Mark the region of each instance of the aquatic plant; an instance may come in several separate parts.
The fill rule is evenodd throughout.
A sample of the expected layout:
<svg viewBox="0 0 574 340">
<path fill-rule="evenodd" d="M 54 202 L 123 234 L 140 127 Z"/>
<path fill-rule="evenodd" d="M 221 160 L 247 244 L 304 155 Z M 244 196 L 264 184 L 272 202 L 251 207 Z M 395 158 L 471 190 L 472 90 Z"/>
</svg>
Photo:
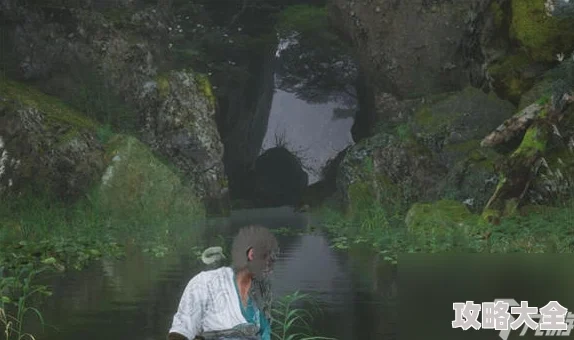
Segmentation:
<svg viewBox="0 0 574 340">
<path fill-rule="evenodd" d="M 311 331 L 311 327 L 309 323 L 313 318 L 313 314 L 308 310 L 294 307 L 297 303 L 306 302 L 313 302 L 310 295 L 300 293 L 298 290 L 293 293 L 283 296 L 276 301 L 275 305 L 272 309 L 272 339 L 283 340 L 335 340 L 337 339 L 327 337 L 308 335 Z"/>
<path fill-rule="evenodd" d="M 451 209 L 445 204 L 432 204 L 433 209 L 428 209 L 423 205 L 415 207 L 410 211 L 412 228 L 408 229 L 406 220 L 394 220 L 390 226 L 383 212 L 378 215 L 361 210 L 348 215 L 329 207 L 324 207 L 319 213 L 323 220 L 320 226 L 331 236 L 332 248 L 346 250 L 358 245 L 371 247 L 382 255 L 386 261 L 397 263 L 399 253 L 441 253 L 445 252 L 482 253 L 568 253 L 574 251 L 574 236 L 571 232 L 572 223 L 574 223 L 574 201 L 568 201 L 557 207 L 541 206 L 523 206 L 512 216 L 508 216 L 501 220 L 498 225 L 492 225 L 485 222 L 481 215 L 473 214 L 461 214 L 455 209 Z M 373 205 L 367 209 L 384 209 Z M 379 228 L 370 228 L 378 224 Z"/>
<path fill-rule="evenodd" d="M 37 317 L 43 326 L 45 325 L 44 319 L 41 312 L 37 308 L 30 306 L 30 301 L 38 296 L 50 296 L 51 292 L 46 286 L 33 284 L 33 280 L 36 276 L 45 271 L 51 268 L 47 265 L 42 268 L 36 270 L 31 266 L 21 267 L 16 275 L 7 277 L 3 276 L 4 268 L 0 267 L 0 326 L 3 330 L 4 336 L 6 340 L 17 339 L 36 339 L 33 335 L 24 331 L 25 318 L 29 312 Z M 16 313 L 12 314 L 8 313 L 8 309 L 14 309 Z"/>
</svg>

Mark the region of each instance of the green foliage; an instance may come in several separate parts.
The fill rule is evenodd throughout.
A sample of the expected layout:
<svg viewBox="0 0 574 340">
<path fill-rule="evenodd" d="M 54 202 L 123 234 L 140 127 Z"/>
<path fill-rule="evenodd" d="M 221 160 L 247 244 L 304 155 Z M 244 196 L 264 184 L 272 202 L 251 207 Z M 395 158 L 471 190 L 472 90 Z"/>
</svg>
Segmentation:
<svg viewBox="0 0 574 340">
<path fill-rule="evenodd" d="M 79 70 L 73 69 L 70 74 L 77 85 L 67 93 L 62 94 L 63 101 L 71 107 L 81 112 L 86 116 L 114 129 L 117 131 L 132 132 L 137 125 L 137 114 L 134 109 L 129 106 L 97 72 L 86 69 Z"/>
<path fill-rule="evenodd" d="M 24 331 L 26 314 L 33 313 L 40 321 L 42 325 L 46 324 L 40 311 L 34 307 L 30 305 L 31 300 L 43 296 L 50 296 L 51 292 L 46 286 L 33 284 L 33 280 L 36 276 L 50 268 L 47 265 L 39 269 L 35 269 L 31 266 L 20 267 L 15 276 L 4 276 L 4 268 L 0 266 L 0 327 L 2 327 L 4 332 L 5 340 L 35 339 L 34 336 Z M 9 313 L 14 309 L 14 314 Z"/>
<path fill-rule="evenodd" d="M 356 99 L 355 88 L 355 82 L 357 75 L 357 68 L 352 56 L 350 47 L 335 34 L 330 26 L 326 8 L 307 5 L 296 5 L 288 7 L 281 12 L 276 28 L 280 37 L 289 43 L 280 53 L 279 57 L 278 80 L 278 87 L 285 91 L 295 93 L 297 97 L 303 100 L 316 103 L 321 103 L 329 101 L 337 101 L 347 106 L 353 106 Z"/>
<path fill-rule="evenodd" d="M 14 335 L 19 339 L 24 339 L 23 318 L 26 313 L 42 314 L 25 303 L 31 296 L 37 294 L 49 295 L 49 291 L 40 286 L 33 286 L 33 276 L 48 269 L 64 272 L 67 268 L 82 269 L 92 261 L 107 257 L 117 258 L 123 256 L 128 246 L 134 245 L 154 257 L 163 257 L 178 247 L 187 247 L 197 241 L 197 229 L 188 226 L 203 216 L 195 209 L 188 209 L 188 205 L 172 202 L 173 210 L 159 211 L 142 204 L 131 210 L 132 215 L 110 213 L 110 207 L 102 204 L 95 193 L 73 204 L 65 204 L 51 196 L 31 196 L 7 197 L 0 206 L 0 322 L 10 333 L 10 340 Z M 149 191 L 139 194 L 142 202 L 155 200 L 148 195 L 159 195 L 157 191 Z M 25 338 L 33 338 L 29 334 Z"/>
<path fill-rule="evenodd" d="M 405 123 L 396 126 L 395 130 L 396 134 L 400 139 L 401 141 L 405 142 L 410 140 L 413 136 L 411 129 L 409 125 Z"/>
<path fill-rule="evenodd" d="M 272 311 L 272 331 L 271 338 L 279 340 L 337 340 L 332 338 L 310 335 L 311 327 L 309 323 L 313 318 L 313 314 L 309 309 L 297 308 L 296 305 L 302 303 L 307 303 L 313 306 L 315 311 L 320 311 L 309 294 L 301 294 L 298 290 L 293 293 L 286 295 L 275 301 Z"/>
<path fill-rule="evenodd" d="M 277 25 L 277 30 L 283 38 L 287 38 L 294 34 L 310 34 L 308 33 L 324 35 L 329 33 L 328 32 L 329 25 L 326 8 L 307 5 L 294 5 L 288 7 L 281 12 Z"/>
<path fill-rule="evenodd" d="M 398 254 L 408 252 L 435 253 L 453 252 L 474 253 L 509 253 L 513 252 L 528 253 L 570 253 L 574 251 L 574 235 L 570 232 L 574 217 L 574 206 L 570 204 L 559 208 L 540 207 L 543 209 L 531 210 L 527 216 L 522 209 L 520 214 L 502 219 L 499 225 L 486 224 L 478 215 L 470 215 L 462 221 L 463 228 L 459 219 L 450 217 L 422 218 L 422 229 L 432 231 L 423 233 L 410 232 L 403 221 L 389 227 L 381 227 L 377 229 L 363 228 L 367 224 L 383 226 L 388 222 L 380 214 L 377 218 L 370 212 L 354 220 L 333 209 L 323 208 L 322 215 L 324 219 L 323 226 L 333 237 L 332 246 L 338 249 L 347 249 L 358 246 L 370 246 L 385 256 L 385 259 L 396 263 Z"/>
<path fill-rule="evenodd" d="M 489 215 L 488 211 L 482 216 L 471 213 L 461 202 L 445 200 L 434 203 L 416 203 L 407 211 L 402 199 L 390 191 L 377 189 L 368 182 L 358 182 L 352 186 L 351 209 L 345 212 L 336 207 L 324 206 L 317 212 L 322 220 L 321 226 L 332 236 L 332 247 L 342 250 L 350 250 L 356 247 L 369 246 L 384 255 L 385 259 L 396 263 L 397 254 L 407 252 L 435 253 L 440 252 L 487 252 L 491 253 L 522 252 L 574 252 L 574 235 L 570 232 L 574 217 L 574 207 L 573 202 L 554 208 L 540 206 L 539 209 L 526 210 L 511 204 L 507 207 L 509 215 L 500 221 L 500 216 Z M 524 149 L 538 150 L 541 146 L 536 141 L 529 141 Z M 369 174 L 369 168 L 366 164 L 363 173 Z M 501 222 L 497 225 L 485 222 Z M 505 182 L 503 177 L 500 182 Z"/>
<path fill-rule="evenodd" d="M 98 127 L 97 131 L 97 135 L 98 139 L 102 144 L 106 144 L 112 137 L 115 134 L 112 129 L 110 125 L 106 124 L 99 127 Z"/>
<path fill-rule="evenodd" d="M 115 135 L 106 146 L 107 156 L 111 161 L 111 165 L 104 176 L 102 185 L 91 194 L 90 199 L 94 202 L 110 216 L 120 220 L 128 220 L 145 225 L 160 225 L 167 220 L 169 221 L 184 220 L 194 216 L 196 217 L 203 216 L 203 206 L 194 193 L 193 188 L 186 186 L 177 174 L 169 167 L 158 159 L 148 148 L 135 138 L 121 135 Z"/>
</svg>

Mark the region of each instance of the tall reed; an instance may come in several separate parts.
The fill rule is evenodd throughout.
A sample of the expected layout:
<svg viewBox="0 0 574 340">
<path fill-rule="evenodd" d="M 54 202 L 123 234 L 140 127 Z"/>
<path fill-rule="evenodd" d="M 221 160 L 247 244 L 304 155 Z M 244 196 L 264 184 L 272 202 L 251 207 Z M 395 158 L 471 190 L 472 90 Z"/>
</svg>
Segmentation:
<svg viewBox="0 0 574 340">
<path fill-rule="evenodd" d="M 286 295 L 277 300 L 272 311 L 272 339 L 281 340 L 335 340 L 337 339 L 326 337 L 310 335 L 312 328 L 309 322 L 313 320 L 313 314 L 308 310 L 294 307 L 296 304 L 302 302 L 313 302 L 309 294 L 303 294 L 296 290 L 294 293 Z"/>
</svg>

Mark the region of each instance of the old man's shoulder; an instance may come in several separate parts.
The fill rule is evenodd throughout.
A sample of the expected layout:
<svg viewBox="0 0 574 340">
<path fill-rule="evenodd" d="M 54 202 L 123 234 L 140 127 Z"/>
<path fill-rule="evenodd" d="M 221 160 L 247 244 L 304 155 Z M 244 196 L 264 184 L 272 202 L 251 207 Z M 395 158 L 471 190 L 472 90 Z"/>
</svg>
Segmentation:
<svg viewBox="0 0 574 340">
<path fill-rule="evenodd" d="M 218 280 L 227 278 L 233 275 L 233 268 L 224 266 L 219 268 L 211 269 L 205 269 L 196 274 L 191 280 L 194 281 L 204 282 L 208 284 Z"/>
</svg>

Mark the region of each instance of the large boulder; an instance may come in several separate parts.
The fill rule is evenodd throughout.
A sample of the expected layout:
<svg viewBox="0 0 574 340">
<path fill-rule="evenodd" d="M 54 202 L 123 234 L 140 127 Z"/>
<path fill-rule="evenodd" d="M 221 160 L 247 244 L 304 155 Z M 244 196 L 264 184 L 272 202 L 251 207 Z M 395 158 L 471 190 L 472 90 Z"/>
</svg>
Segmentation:
<svg viewBox="0 0 574 340">
<path fill-rule="evenodd" d="M 469 87 L 462 91 L 427 97 L 422 103 L 416 104 L 412 101 L 407 104 L 411 109 L 416 107 L 414 114 L 405 116 L 403 120 L 408 122 L 396 125 L 394 131 L 381 132 L 351 148 L 341 166 L 338 182 L 339 188 L 346 198 L 352 200 L 349 196 L 349 187 L 352 183 L 355 192 L 362 192 L 358 188 L 359 184 L 353 183 L 362 177 L 363 186 L 370 191 L 381 191 L 376 196 L 384 196 L 394 192 L 403 192 L 401 199 L 406 205 L 418 200 L 434 200 L 445 197 L 465 203 L 474 211 L 480 211 L 490 196 L 497 183 L 497 171 L 495 166 L 498 156 L 494 151 L 480 147 L 481 139 L 514 113 L 515 108 L 511 103 L 501 100 L 494 93 L 487 94 L 476 88 Z M 372 162 L 371 169 L 365 167 L 364 161 Z M 373 184 L 369 178 L 375 178 L 377 183 Z M 401 110 L 404 106 L 394 105 Z"/>
<path fill-rule="evenodd" d="M 321 179 L 307 187 L 301 202 L 303 206 L 316 207 L 328 202 L 338 201 L 339 192 L 337 190 L 337 174 L 340 165 L 350 147 L 348 147 L 338 153 L 335 157 L 328 160 L 321 170 Z"/>
<path fill-rule="evenodd" d="M 147 146 L 134 137 L 122 135 L 114 135 L 106 144 L 106 161 L 107 167 L 101 176 L 100 181 L 93 195 L 99 206 L 109 214 L 120 218 L 124 216 L 132 219 L 145 211 L 145 216 L 157 216 L 160 220 L 167 216 L 173 220 L 180 216 L 187 217 L 196 215 L 200 219 L 204 213 L 204 208 L 192 186 L 188 186 L 171 168 L 156 157 Z"/>
<path fill-rule="evenodd" d="M 408 231 L 412 234 L 427 240 L 436 237 L 446 237 L 451 236 L 457 232 L 464 234 L 468 234 L 472 231 L 476 232 L 476 227 L 479 221 L 478 215 L 474 215 L 469 211 L 465 205 L 457 201 L 449 200 L 441 200 L 431 203 L 415 203 L 408 211 L 405 218 L 405 223 Z"/>
<path fill-rule="evenodd" d="M 485 79 L 482 64 L 489 54 L 484 47 L 489 44 L 495 33 L 495 14 L 489 9 L 492 3 L 503 3 L 507 1 L 481 0 L 457 1 L 439 1 L 417 0 L 407 1 L 385 0 L 375 1 L 331 0 L 331 13 L 336 25 L 352 40 L 357 48 L 361 65 L 370 75 L 369 80 L 377 92 L 390 93 L 401 98 L 416 97 L 460 89 L 472 82 L 477 85 Z"/>
<path fill-rule="evenodd" d="M 97 136 L 98 125 L 96 123 L 58 101 L 32 88 L 4 79 L 0 81 L 0 194 L 21 194 L 25 192 L 36 194 L 53 194 L 64 200 L 73 200 L 84 194 L 95 182 L 105 167 L 103 146 Z"/>
<path fill-rule="evenodd" d="M 294 206 L 299 204 L 302 196 L 308 184 L 308 175 L 304 170 L 301 162 L 298 157 L 285 148 L 280 146 L 266 150 L 256 161 L 253 175 L 255 184 L 254 189 L 254 199 L 258 206 L 275 206 L 290 205 Z"/>
<path fill-rule="evenodd" d="M 349 148 L 340 164 L 337 177 L 337 187 L 345 202 L 351 206 L 360 205 L 373 199 L 384 200 L 390 204 L 408 204 L 408 202 L 435 198 L 438 194 L 436 184 L 447 174 L 447 169 L 436 160 L 430 149 L 413 140 L 406 140 L 388 133 L 380 133 Z"/>
<path fill-rule="evenodd" d="M 499 163 L 500 181 L 485 208 L 485 214 L 495 216 L 515 214 L 521 205 L 535 204 L 550 205 L 563 205 L 572 199 L 572 183 L 574 183 L 573 161 L 574 157 L 574 111 L 570 94 L 574 83 L 574 62 L 568 59 L 552 72 L 553 76 L 543 78 L 524 98 L 529 97 L 533 99 L 540 95 L 541 97 L 505 121 L 482 140 L 481 145 L 504 150 L 504 161 Z M 525 99 L 520 106 L 526 105 Z"/>
<path fill-rule="evenodd" d="M 208 78 L 183 68 L 168 72 L 162 70 L 173 68 L 174 52 L 170 52 L 172 46 L 182 38 L 182 30 L 178 28 L 174 18 L 152 7 L 122 6 L 116 4 L 86 1 L 86 5 L 68 6 L 39 3 L 25 4 L 10 0 L 0 2 L 0 10 L 7 49 L 14 51 L 4 60 L 10 77 L 33 81 L 45 92 L 65 99 L 76 104 L 85 113 L 115 127 L 140 132 L 142 139 L 153 151 L 169 160 L 196 185 L 199 196 L 208 200 L 225 200 L 227 183 L 223 168 L 223 148 L 215 120 L 215 101 Z"/>
<path fill-rule="evenodd" d="M 150 105 L 145 111 L 146 127 L 145 141 L 156 151 L 174 163 L 179 170 L 192 180 L 197 189 L 197 193 L 201 198 L 211 199 L 221 197 L 225 197 L 227 184 L 223 163 L 223 147 L 215 120 L 215 99 L 211 91 L 211 85 L 205 76 L 184 70 L 170 72 L 146 83 L 146 91 L 144 96 Z"/>
<path fill-rule="evenodd" d="M 553 1 L 523 0 L 510 0 L 505 11 L 499 11 L 504 23 L 504 29 L 499 35 L 509 37 L 513 42 L 511 47 L 507 49 L 506 53 L 500 53 L 490 61 L 487 70 L 493 86 L 501 96 L 517 103 L 521 100 L 522 94 L 533 86 L 546 71 L 555 65 L 560 54 L 567 58 L 563 53 L 569 53 L 574 47 L 574 22 L 569 18 L 564 18 L 549 14 L 549 6 Z M 565 2 L 560 1 L 561 5 L 569 5 Z"/>
<path fill-rule="evenodd" d="M 515 107 L 510 102 L 502 100 L 493 93 L 487 94 L 471 86 L 462 91 L 441 96 L 420 107 L 415 114 L 413 122 L 413 129 L 417 139 L 433 150 L 439 162 L 449 169 L 448 174 L 442 182 L 442 197 L 465 202 L 473 212 L 481 211 L 492 193 L 498 181 L 498 176 L 496 166 L 499 156 L 493 150 L 481 148 L 480 143 L 481 139 L 493 130 L 503 121 L 511 116 L 515 111 Z"/>
</svg>

